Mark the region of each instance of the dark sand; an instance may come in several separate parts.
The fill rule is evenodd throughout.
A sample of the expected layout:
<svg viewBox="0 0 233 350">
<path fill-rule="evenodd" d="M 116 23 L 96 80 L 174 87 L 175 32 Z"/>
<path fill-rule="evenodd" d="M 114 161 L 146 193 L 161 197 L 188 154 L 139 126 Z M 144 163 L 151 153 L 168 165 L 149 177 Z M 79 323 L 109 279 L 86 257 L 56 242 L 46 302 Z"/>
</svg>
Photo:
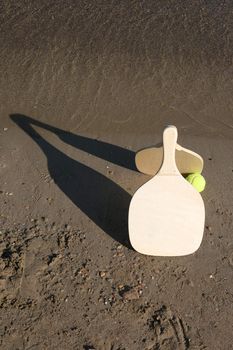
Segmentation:
<svg viewBox="0 0 233 350">
<path fill-rule="evenodd" d="M 122 350 L 228 350 L 233 348 L 233 232 L 232 228 L 233 168 L 233 73 L 232 64 L 233 42 L 233 1 L 167 1 L 21 1 L 2 1 L 0 5 L 0 179 L 1 213 L 0 338 L 1 349 Z M 133 159 L 135 150 L 160 142 L 163 128 L 168 124 L 176 124 L 179 132 L 179 143 L 201 154 L 205 160 L 204 173 L 208 183 L 203 195 L 206 208 L 206 227 L 201 248 L 193 255 L 180 258 L 149 257 L 138 254 L 130 248 L 127 230 L 127 212 L 130 199 L 135 190 L 150 178 L 136 172 Z"/>
</svg>

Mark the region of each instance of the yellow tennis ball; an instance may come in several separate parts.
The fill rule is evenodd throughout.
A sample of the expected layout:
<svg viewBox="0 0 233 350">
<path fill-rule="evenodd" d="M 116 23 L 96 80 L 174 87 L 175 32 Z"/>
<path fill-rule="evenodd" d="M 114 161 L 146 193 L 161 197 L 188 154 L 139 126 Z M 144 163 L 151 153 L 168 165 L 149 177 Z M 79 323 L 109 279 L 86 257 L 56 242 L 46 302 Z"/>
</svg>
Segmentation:
<svg viewBox="0 0 233 350">
<path fill-rule="evenodd" d="M 187 176 L 186 179 L 198 192 L 202 192 L 205 188 L 206 184 L 205 178 L 200 174 L 198 173 L 192 173 Z"/>
</svg>

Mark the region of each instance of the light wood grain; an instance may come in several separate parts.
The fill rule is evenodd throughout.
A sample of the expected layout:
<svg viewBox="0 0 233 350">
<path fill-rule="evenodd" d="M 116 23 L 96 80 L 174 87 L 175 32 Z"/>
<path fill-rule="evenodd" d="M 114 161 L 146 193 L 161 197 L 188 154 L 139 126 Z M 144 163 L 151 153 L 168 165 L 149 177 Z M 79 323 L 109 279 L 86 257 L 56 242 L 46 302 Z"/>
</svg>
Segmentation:
<svg viewBox="0 0 233 350">
<path fill-rule="evenodd" d="M 190 254 L 196 251 L 199 247 L 201 243 L 204 229 L 205 211 L 204 204 L 201 196 L 182 176 L 176 166 L 175 159 L 175 149 L 177 137 L 177 132 L 175 127 L 169 127 L 165 129 L 163 137 L 164 147 L 164 155 L 163 164 L 158 174 L 136 191 L 131 201 L 129 211 L 129 233 L 130 241 L 135 250 L 141 253 L 149 255 L 166 256 L 178 256 Z"/>
<path fill-rule="evenodd" d="M 162 164 L 163 158 L 163 147 L 148 147 L 137 152 L 135 158 L 135 163 L 138 170 L 143 173 L 149 175 L 155 175 L 159 170 Z M 175 154 L 177 167 L 180 173 L 184 174 L 195 173 L 201 173 L 203 169 L 203 161 L 202 157 L 198 154 L 181 146 L 177 144 L 176 146 L 176 150 Z"/>
</svg>

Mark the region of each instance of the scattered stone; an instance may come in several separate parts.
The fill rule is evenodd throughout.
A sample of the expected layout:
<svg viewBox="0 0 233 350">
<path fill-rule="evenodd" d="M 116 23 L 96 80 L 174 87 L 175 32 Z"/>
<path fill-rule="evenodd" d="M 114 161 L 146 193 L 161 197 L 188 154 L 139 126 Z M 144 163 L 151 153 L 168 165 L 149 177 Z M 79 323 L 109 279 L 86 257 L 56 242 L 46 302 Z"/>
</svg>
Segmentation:
<svg viewBox="0 0 233 350">
<path fill-rule="evenodd" d="M 114 257 L 123 257 L 124 255 L 124 253 L 118 250 L 117 251 L 113 256 Z"/>
<path fill-rule="evenodd" d="M 105 271 L 101 271 L 99 274 L 101 278 L 104 278 L 106 276 L 106 272 Z"/>
<path fill-rule="evenodd" d="M 82 276 L 83 278 L 87 278 L 89 274 L 89 271 L 84 267 L 83 267 L 78 270 L 78 274 Z"/>
<path fill-rule="evenodd" d="M 140 295 L 138 288 L 139 287 L 134 287 L 129 290 L 123 291 L 122 296 L 123 300 L 126 301 L 130 301 L 139 299 Z"/>
<path fill-rule="evenodd" d="M 119 286 L 118 284 L 118 288 L 119 290 L 123 290 L 124 289 L 124 285 L 120 284 Z"/>
</svg>

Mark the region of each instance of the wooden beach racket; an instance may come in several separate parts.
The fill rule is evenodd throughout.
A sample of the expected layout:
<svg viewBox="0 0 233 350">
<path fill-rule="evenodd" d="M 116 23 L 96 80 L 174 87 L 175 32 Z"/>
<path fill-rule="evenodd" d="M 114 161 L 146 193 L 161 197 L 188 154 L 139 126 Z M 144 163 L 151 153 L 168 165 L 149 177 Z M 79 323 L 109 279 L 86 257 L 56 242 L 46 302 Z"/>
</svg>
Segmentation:
<svg viewBox="0 0 233 350">
<path fill-rule="evenodd" d="M 135 157 L 135 161 L 137 169 L 141 172 L 148 175 L 155 175 L 159 170 L 161 166 L 163 159 L 163 147 L 148 147 L 137 152 Z M 201 156 L 196 153 L 181 146 L 177 144 L 176 145 L 175 158 L 177 167 L 180 173 L 184 174 L 197 173 L 201 173 L 203 169 L 203 160 Z"/>
<path fill-rule="evenodd" d="M 175 160 L 175 151 L 177 139 L 177 129 L 173 126 L 169 126 L 164 130 L 163 137 L 164 156 L 162 166 L 158 173 L 150 180 L 136 191 L 131 201 L 129 209 L 129 235 L 130 241 L 134 249 L 143 254 L 158 256 L 179 256 L 191 254 L 199 248 L 203 236 L 205 216 L 205 210 L 203 201 L 201 196 L 192 185 L 185 180 L 180 173 L 177 168 Z"/>
</svg>

